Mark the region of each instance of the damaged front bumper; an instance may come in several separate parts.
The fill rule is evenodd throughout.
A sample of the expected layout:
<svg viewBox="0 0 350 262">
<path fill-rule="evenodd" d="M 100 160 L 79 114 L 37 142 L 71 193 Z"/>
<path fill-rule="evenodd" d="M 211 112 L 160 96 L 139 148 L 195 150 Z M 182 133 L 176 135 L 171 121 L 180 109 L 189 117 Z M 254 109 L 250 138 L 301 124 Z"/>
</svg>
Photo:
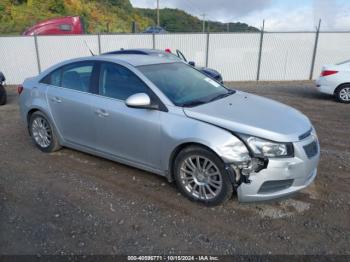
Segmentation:
<svg viewBox="0 0 350 262">
<path fill-rule="evenodd" d="M 242 170 L 235 171 L 235 186 L 237 190 L 238 200 L 241 202 L 248 202 L 269 200 L 286 196 L 305 188 L 312 183 L 316 176 L 317 172 L 317 167 L 320 155 L 319 145 L 316 137 L 311 135 L 303 140 L 298 142 L 293 143 L 294 147 L 294 158 L 270 158 L 267 167 L 258 171 L 253 172 L 248 175 L 242 175 Z M 237 175 L 238 171 L 241 171 L 238 177 Z M 237 169 L 238 168 L 233 165 L 233 168 Z"/>
</svg>

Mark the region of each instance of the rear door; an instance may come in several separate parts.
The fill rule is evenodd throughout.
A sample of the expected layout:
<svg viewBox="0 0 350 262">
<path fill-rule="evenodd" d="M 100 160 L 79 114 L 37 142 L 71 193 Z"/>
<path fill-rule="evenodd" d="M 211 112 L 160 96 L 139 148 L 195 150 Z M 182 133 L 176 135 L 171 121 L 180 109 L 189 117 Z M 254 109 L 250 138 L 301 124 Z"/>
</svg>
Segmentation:
<svg viewBox="0 0 350 262">
<path fill-rule="evenodd" d="M 78 62 L 67 65 L 53 72 L 46 81 L 48 81 L 50 85 L 47 92 L 48 100 L 52 116 L 58 130 L 66 142 L 72 143 L 82 146 L 91 147 L 95 146 L 96 138 L 95 128 L 93 122 L 93 116 L 92 105 L 94 96 L 90 92 L 92 84 L 92 77 L 95 63 L 91 61 L 85 62 Z"/>
</svg>

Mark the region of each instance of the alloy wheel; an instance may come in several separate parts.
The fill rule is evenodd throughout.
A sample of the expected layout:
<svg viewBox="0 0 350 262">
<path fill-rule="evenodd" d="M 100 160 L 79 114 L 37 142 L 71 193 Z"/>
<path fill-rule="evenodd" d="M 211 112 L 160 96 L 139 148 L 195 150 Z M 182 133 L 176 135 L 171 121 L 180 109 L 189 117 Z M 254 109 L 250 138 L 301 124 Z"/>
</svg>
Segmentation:
<svg viewBox="0 0 350 262">
<path fill-rule="evenodd" d="M 221 174 L 218 167 L 209 159 L 205 157 L 197 155 L 193 155 L 186 158 L 182 163 L 180 169 L 180 176 L 181 182 L 186 190 L 195 198 L 203 200 L 209 200 L 215 198 L 221 192 L 223 183 Z"/>
<path fill-rule="evenodd" d="M 51 143 L 52 139 L 52 134 L 50 126 L 47 121 L 47 120 L 42 117 L 38 116 L 33 120 L 31 128 L 31 132 L 33 137 L 35 141 L 40 147 L 45 148 L 49 147 Z"/>
<path fill-rule="evenodd" d="M 339 98 L 342 100 L 347 102 L 350 101 L 350 87 L 346 87 L 342 89 L 341 89 L 339 93 Z"/>
</svg>

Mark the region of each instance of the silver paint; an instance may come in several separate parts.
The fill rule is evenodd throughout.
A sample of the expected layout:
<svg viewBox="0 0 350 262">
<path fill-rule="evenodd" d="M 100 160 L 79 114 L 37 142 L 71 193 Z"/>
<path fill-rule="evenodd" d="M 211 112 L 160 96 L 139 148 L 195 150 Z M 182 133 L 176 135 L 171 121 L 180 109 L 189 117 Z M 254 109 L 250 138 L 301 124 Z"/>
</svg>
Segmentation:
<svg viewBox="0 0 350 262">
<path fill-rule="evenodd" d="M 20 96 L 20 110 L 23 120 L 28 124 L 28 115 L 31 110 L 39 110 L 45 114 L 57 133 L 60 144 L 69 147 L 133 166 L 168 177 L 174 154 L 181 146 L 191 143 L 203 145 L 217 154 L 225 164 L 232 165 L 237 162 L 249 160 L 248 150 L 244 144 L 235 134 L 242 133 L 280 142 L 293 142 L 296 156 L 289 158 L 271 158 L 267 168 L 250 176 L 251 184 L 241 184 L 238 188 L 238 198 L 242 201 L 266 200 L 290 194 L 303 188 L 310 184 L 316 176 L 316 170 L 319 159 L 319 153 L 311 159 L 307 158 L 303 149 L 304 145 L 317 138 L 316 134 L 301 141 L 297 140 L 299 136 L 309 130 L 312 126 L 308 118 L 293 108 L 268 99 L 244 93 L 239 91 L 229 97 L 192 108 L 182 108 L 174 105 L 162 92 L 139 71 L 136 66 L 149 64 L 170 63 L 174 61 L 156 57 L 131 55 L 115 56 L 104 55 L 70 60 L 51 67 L 38 76 L 24 80 L 24 90 Z M 124 101 L 92 94 L 39 83 L 40 78 L 58 67 L 72 62 L 89 60 L 108 61 L 125 66 L 143 80 L 167 108 L 167 112 L 158 110 L 128 107 Z M 281 192 L 275 192 L 267 195 L 257 194 L 263 181 L 293 179 L 295 184 Z M 129 98 L 128 104 L 139 105 L 148 103 L 143 95 L 138 94 L 133 98 Z"/>
</svg>

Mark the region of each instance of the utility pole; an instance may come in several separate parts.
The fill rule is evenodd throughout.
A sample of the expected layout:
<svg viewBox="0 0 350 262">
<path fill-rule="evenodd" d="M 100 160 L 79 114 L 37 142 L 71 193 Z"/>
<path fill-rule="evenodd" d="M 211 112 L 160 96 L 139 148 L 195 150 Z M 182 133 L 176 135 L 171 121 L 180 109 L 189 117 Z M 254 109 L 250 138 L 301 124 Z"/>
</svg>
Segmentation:
<svg viewBox="0 0 350 262">
<path fill-rule="evenodd" d="M 200 15 L 203 17 L 203 34 L 205 31 L 205 20 L 206 14 L 204 13 Z"/>
<path fill-rule="evenodd" d="M 262 27 L 261 26 L 260 41 L 259 48 L 258 61 L 257 76 L 256 80 L 259 81 L 260 77 L 261 62 L 262 54 L 263 41 L 264 33 L 265 24 L 265 20 L 263 20 Z"/>
<path fill-rule="evenodd" d="M 159 0 L 157 0 L 157 25 L 159 28 L 160 24 L 159 9 Z"/>
<path fill-rule="evenodd" d="M 320 30 L 322 20 L 320 19 L 319 18 L 318 26 L 316 28 L 316 33 L 314 45 L 313 54 L 311 64 L 311 66 L 309 80 L 312 80 L 316 57 L 317 52 L 318 42 Z"/>
<path fill-rule="evenodd" d="M 230 23 L 227 23 L 227 32 L 231 31 L 230 30 Z"/>
</svg>

